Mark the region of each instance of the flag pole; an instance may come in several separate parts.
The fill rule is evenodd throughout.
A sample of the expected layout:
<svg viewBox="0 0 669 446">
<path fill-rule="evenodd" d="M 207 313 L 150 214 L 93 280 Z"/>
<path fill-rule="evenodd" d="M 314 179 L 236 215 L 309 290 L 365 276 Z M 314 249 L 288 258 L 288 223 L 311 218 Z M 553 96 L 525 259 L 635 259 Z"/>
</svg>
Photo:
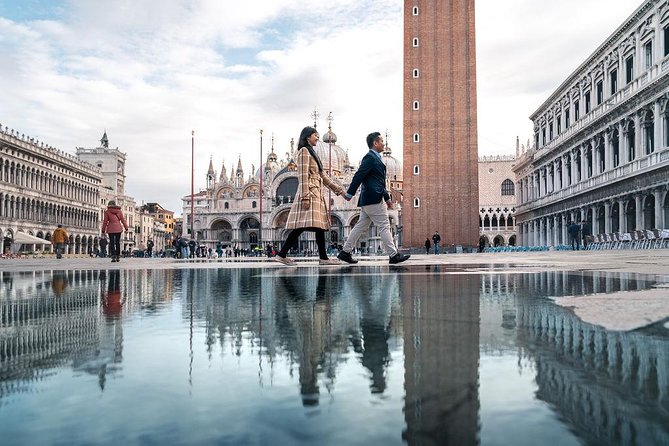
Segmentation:
<svg viewBox="0 0 669 446">
<path fill-rule="evenodd" d="M 191 168 L 192 166 L 191 173 L 191 212 L 190 219 L 191 239 L 195 240 L 194 227 L 194 130 L 192 130 L 191 152 Z"/>
<path fill-rule="evenodd" d="M 262 238 L 263 222 L 262 218 L 263 216 L 263 136 L 263 131 L 264 130 L 260 129 L 260 164 L 259 187 L 259 237 L 258 239 L 260 248 L 263 248 Z"/>
</svg>

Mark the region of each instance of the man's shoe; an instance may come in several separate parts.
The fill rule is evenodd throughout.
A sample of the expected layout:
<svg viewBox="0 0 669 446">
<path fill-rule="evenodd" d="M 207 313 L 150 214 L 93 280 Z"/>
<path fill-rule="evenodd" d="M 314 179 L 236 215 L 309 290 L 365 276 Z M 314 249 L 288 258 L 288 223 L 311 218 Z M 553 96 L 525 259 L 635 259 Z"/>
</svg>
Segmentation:
<svg viewBox="0 0 669 446">
<path fill-rule="evenodd" d="M 277 254 L 275 257 L 275 260 L 283 264 L 288 266 L 295 265 L 295 261 L 286 257 L 281 257 L 281 256 Z"/>
<path fill-rule="evenodd" d="M 407 254 L 402 254 L 398 252 L 398 253 L 393 256 L 389 258 L 389 263 L 392 264 L 397 264 L 405 261 L 409 259 L 411 255 Z"/>
<path fill-rule="evenodd" d="M 337 256 L 338 259 L 345 262 L 350 264 L 354 264 L 358 263 L 358 260 L 353 259 L 350 253 L 348 253 L 348 252 L 341 250 Z"/>
<path fill-rule="evenodd" d="M 342 265 L 342 263 L 340 260 L 336 259 L 319 259 L 319 265 Z"/>
</svg>

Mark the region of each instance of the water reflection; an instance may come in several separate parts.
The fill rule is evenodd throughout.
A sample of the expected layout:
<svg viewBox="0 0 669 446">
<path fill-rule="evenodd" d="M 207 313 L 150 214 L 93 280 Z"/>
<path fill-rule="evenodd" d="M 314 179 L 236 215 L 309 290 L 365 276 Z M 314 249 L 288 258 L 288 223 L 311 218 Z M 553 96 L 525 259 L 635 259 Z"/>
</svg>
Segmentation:
<svg viewBox="0 0 669 446">
<path fill-rule="evenodd" d="M 655 283 L 644 276 L 600 273 L 552 272 L 525 274 L 469 274 L 438 267 L 355 267 L 339 269 L 226 269 L 103 271 L 82 270 L 0 274 L 0 434 L 21 432 L 16 441 L 30 441 L 27 399 L 37 405 L 54 405 L 44 390 L 57 381 L 67 393 L 115 394 L 115 401 L 151 412 L 134 431 L 123 414 L 103 420 L 131 439 L 140 432 L 152 441 L 249 443 L 282 439 L 292 443 L 475 444 L 510 442 L 509 424 L 517 430 L 529 429 L 524 410 L 538 403 L 549 409 L 542 413 L 542 432 L 513 439 L 515 445 L 547 442 L 559 431 L 566 442 L 593 444 L 669 444 L 669 367 L 667 330 L 658 327 L 626 333 L 612 332 L 580 321 L 569 311 L 553 304 L 547 297 L 648 289 Z M 529 400 L 505 422 L 491 425 L 486 414 L 502 409 L 485 403 L 487 394 L 505 391 L 491 386 L 481 371 L 484 358 L 514 357 L 518 374 L 531 374 L 534 388 L 526 388 Z M 60 401 L 51 409 L 72 417 L 92 409 L 84 401 Z M 221 420 L 238 419 L 226 426 L 227 434 L 216 437 Z M 95 421 L 77 425 L 75 431 L 96 431 Z M 68 435 L 44 419 L 44 431 Z M 82 443 L 65 435 L 56 442 Z M 317 418 L 318 423 L 304 423 L 304 414 Z M 197 410 L 178 412 L 173 407 L 191 406 Z M 164 431 L 165 422 L 174 426 L 168 435 Z"/>
</svg>

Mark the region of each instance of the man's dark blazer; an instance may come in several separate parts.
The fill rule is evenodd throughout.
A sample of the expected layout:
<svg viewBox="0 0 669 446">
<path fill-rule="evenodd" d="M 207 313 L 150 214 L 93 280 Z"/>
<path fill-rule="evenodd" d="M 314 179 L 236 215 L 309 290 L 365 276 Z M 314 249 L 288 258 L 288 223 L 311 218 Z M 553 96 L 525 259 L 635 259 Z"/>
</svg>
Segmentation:
<svg viewBox="0 0 669 446">
<path fill-rule="evenodd" d="M 386 174 L 386 169 L 385 165 L 374 151 L 371 148 L 363 158 L 359 168 L 355 174 L 347 191 L 347 193 L 354 196 L 359 186 L 362 185 L 361 192 L 357 205 L 362 206 L 381 203 L 382 199 L 386 201 L 390 201 L 390 196 L 385 186 Z"/>
</svg>

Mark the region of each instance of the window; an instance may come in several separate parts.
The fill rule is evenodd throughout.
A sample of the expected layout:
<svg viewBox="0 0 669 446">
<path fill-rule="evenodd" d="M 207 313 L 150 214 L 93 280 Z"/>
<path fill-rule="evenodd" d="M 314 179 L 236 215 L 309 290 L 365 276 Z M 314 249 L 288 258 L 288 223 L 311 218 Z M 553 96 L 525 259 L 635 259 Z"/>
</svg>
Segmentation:
<svg viewBox="0 0 669 446">
<path fill-rule="evenodd" d="M 652 66 L 653 62 L 653 56 L 652 41 L 648 41 L 644 46 L 645 62 L 645 68 L 648 69 Z"/>
<path fill-rule="evenodd" d="M 574 119 L 576 122 L 579 118 L 579 105 L 580 105 L 578 100 L 574 101 Z"/>
<path fill-rule="evenodd" d="M 570 123 L 570 114 L 569 109 L 566 109 L 565 112 L 565 129 L 569 127 Z"/>
<path fill-rule="evenodd" d="M 553 138 L 553 124 L 551 121 L 549 124 L 549 140 L 550 142 Z"/>
<path fill-rule="evenodd" d="M 542 137 L 542 145 L 543 147 L 546 143 L 546 129 L 544 128 L 543 127 L 541 131 Z"/>
<path fill-rule="evenodd" d="M 413 110 L 419 110 L 419 101 L 413 101 L 413 102 L 412 106 Z"/>
<path fill-rule="evenodd" d="M 413 174 L 415 175 L 419 175 L 420 172 L 419 165 L 414 165 L 413 170 Z"/>
<path fill-rule="evenodd" d="M 610 94 L 613 95 L 617 92 L 617 69 L 615 69 L 611 71 L 610 76 L 610 85 L 611 89 L 610 90 Z"/>
<path fill-rule="evenodd" d="M 418 143 L 420 140 L 419 134 L 418 133 L 414 133 L 413 136 L 413 141 L 414 143 Z"/>
<path fill-rule="evenodd" d="M 511 196 L 515 195 L 515 186 L 512 180 L 508 179 L 504 180 L 501 186 L 501 195 L 504 196 Z"/>
<path fill-rule="evenodd" d="M 669 55 L 669 25 L 668 25 L 663 28 L 663 35 L 664 51 L 663 55 L 665 56 Z"/>
<path fill-rule="evenodd" d="M 596 95 L 597 105 L 600 105 L 603 101 L 603 80 L 602 82 L 601 80 L 597 82 L 596 87 Z"/>
<path fill-rule="evenodd" d="M 415 17 L 416 16 L 419 14 L 419 10 L 418 6 L 414 6 L 412 9 L 412 13 Z"/>
<path fill-rule="evenodd" d="M 226 202 L 224 204 L 224 209 L 229 209 L 229 204 L 230 203 Z"/>
<path fill-rule="evenodd" d="M 590 91 L 589 91 L 584 94 L 585 110 L 585 112 L 586 114 L 590 112 L 591 110 L 591 95 Z"/>
<path fill-rule="evenodd" d="M 413 69 L 413 78 L 419 78 L 420 76 L 420 74 L 419 69 Z"/>
<path fill-rule="evenodd" d="M 633 79 L 633 71 L 634 69 L 633 56 L 629 56 L 625 61 L 626 79 L 626 84 L 630 83 Z"/>
<path fill-rule="evenodd" d="M 419 45 L 419 40 L 416 36 L 415 38 L 413 38 L 412 42 L 412 46 L 414 47 L 418 47 Z"/>
<path fill-rule="evenodd" d="M 557 116 L 556 121 L 556 132 L 559 136 L 561 129 L 561 116 Z"/>
<path fill-rule="evenodd" d="M 257 207 L 257 203 L 258 202 L 254 201 L 252 203 L 252 208 L 256 208 Z"/>
<path fill-rule="evenodd" d="M 413 203 L 414 208 L 419 208 L 420 206 L 420 199 L 418 198 L 414 198 Z"/>
</svg>

